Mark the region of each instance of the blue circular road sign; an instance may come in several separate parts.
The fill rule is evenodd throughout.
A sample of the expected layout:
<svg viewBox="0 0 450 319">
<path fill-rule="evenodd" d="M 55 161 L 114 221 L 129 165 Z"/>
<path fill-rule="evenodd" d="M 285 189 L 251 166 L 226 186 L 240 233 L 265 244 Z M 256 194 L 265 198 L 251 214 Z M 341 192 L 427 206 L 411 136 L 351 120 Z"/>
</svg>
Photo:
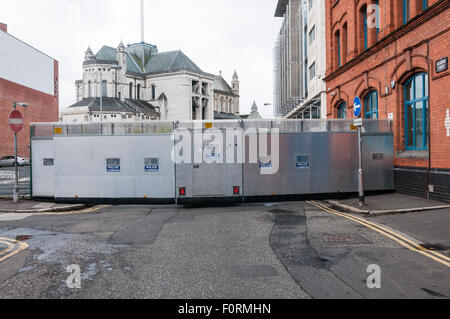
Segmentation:
<svg viewBox="0 0 450 319">
<path fill-rule="evenodd" d="M 354 112 L 355 117 L 358 118 L 360 117 L 362 108 L 362 104 L 360 99 L 359 97 L 355 97 L 353 106 Z"/>
</svg>

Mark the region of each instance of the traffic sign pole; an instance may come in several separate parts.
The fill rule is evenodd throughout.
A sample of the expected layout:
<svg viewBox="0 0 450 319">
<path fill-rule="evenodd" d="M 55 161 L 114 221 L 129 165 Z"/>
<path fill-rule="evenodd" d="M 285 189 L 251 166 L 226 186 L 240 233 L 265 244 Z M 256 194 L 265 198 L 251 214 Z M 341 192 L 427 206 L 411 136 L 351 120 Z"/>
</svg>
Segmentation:
<svg viewBox="0 0 450 319">
<path fill-rule="evenodd" d="M 358 181 L 359 203 L 360 208 L 365 205 L 364 181 L 364 175 L 362 159 L 362 119 L 360 118 L 362 109 L 362 104 L 360 99 L 357 96 L 354 101 L 354 105 L 353 106 L 354 110 L 354 114 L 356 118 L 354 121 L 354 126 L 357 126 L 358 130 L 358 148 L 359 160 Z"/>
<path fill-rule="evenodd" d="M 17 133 L 14 133 L 14 139 L 15 159 L 15 183 L 13 191 L 13 199 L 14 203 L 18 203 L 19 201 L 19 185 L 18 166 L 18 160 L 17 158 L 18 154 L 17 137 Z"/>
<path fill-rule="evenodd" d="M 358 135 L 359 163 L 358 180 L 359 200 L 359 206 L 361 207 L 365 205 L 364 183 L 364 175 L 362 161 L 362 127 L 358 125 Z"/>
<path fill-rule="evenodd" d="M 19 182 L 18 159 L 18 147 L 17 134 L 22 130 L 23 126 L 23 119 L 22 115 L 16 108 L 17 103 L 13 103 L 13 111 L 9 118 L 9 123 L 10 127 L 14 132 L 14 149 L 15 159 L 14 163 L 15 169 L 15 182 L 13 190 L 13 199 L 14 203 L 19 203 Z M 26 104 L 22 103 L 18 105 L 26 106 Z"/>
</svg>

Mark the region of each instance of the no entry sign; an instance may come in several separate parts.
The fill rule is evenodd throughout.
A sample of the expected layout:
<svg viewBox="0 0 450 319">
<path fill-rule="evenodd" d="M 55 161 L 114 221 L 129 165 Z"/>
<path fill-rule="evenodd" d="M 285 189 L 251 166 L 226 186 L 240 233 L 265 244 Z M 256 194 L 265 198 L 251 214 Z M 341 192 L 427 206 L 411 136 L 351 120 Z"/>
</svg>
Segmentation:
<svg viewBox="0 0 450 319">
<path fill-rule="evenodd" d="M 10 114 L 9 119 L 9 125 L 12 131 L 16 133 L 18 133 L 22 130 L 23 126 L 23 118 L 21 112 L 17 110 L 15 110 Z"/>
</svg>

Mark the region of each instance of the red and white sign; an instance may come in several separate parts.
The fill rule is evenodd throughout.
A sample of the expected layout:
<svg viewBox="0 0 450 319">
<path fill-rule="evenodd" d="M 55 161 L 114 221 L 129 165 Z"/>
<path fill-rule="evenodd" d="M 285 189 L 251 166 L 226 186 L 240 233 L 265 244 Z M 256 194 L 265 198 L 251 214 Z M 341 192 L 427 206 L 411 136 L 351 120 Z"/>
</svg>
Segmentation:
<svg viewBox="0 0 450 319">
<path fill-rule="evenodd" d="M 16 133 L 19 133 L 23 128 L 23 118 L 21 112 L 17 110 L 15 110 L 10 114 L 9 121 L 9 125 L 12 131 Z"/>
</svg>

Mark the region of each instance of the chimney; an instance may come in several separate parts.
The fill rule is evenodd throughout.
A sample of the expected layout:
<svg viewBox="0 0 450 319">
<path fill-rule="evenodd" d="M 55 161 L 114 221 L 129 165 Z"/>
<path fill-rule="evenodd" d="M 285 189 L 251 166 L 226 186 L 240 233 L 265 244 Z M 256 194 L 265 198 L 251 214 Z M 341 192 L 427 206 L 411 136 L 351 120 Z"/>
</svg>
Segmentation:
<svg viewBox="0 0 450 319">
<path fill-rule="evenodd" d="M 7 25 L 2 23 L 0 23 L 0 30 L 6 33 L 7 33 Z"/>
</svg>

